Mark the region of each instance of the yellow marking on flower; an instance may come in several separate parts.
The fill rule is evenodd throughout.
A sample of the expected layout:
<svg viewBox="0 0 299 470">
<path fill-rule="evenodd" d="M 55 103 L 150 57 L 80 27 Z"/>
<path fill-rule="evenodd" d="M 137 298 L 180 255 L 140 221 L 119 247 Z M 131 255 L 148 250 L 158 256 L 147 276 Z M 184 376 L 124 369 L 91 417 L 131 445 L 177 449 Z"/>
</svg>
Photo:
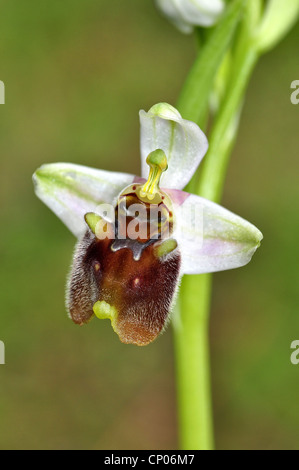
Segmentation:
<svg viewBox="0 0 299 470">
<path fill-rule="evenodd" d="M 117 320 L 118 316 L 118 312 L 116 308 L 105 301 L 98 301 L 94 304 L 93 309 L 94 313 L 97 318 L 102 319 L 110 319 L 112 327 L 115 332 L 115 324 Z"/>
<path fill-rule="evenodd" d="M 94 268 L 97 273 L 99 271 L 101 267 L 100 263 L 96 262 L 98 263 L 95 263 Z"/>
<path fill-rule="evenodd" d="M 159 191 L 159 185 L 161 177 L 163 172 L 167 170 L 168 166 L 166 156 L 163 150 L 157 149 L 149 154 L 146 161 L 150 168 L 149 176 L 147 182 L 140 188 L 139 193 L 139 197 L 144 200 L 148 202 L 157 203 L 157 195 L 160 200 Z"/>
<path fill-rule="evenodd" d="M 136 277 L 133 281 L 133 286 L 136 287 L 140 286 L 141 281 L 140 278 Z"/>
<path fill-rule="evenodd" d="M 168 239 L 163 242 L 155 248 L 155 253 L 158 258 L 161 258 L 169 254 L 174 251 L 177 247 L 177 241 L 173 239 Z"/>
</svg>

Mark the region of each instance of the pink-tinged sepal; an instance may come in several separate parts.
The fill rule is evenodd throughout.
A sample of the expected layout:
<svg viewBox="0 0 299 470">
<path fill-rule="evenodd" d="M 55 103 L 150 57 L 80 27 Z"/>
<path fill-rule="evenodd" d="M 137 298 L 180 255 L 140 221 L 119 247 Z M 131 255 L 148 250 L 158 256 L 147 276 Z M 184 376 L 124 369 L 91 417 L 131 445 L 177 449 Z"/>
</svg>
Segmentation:
<svg viewBox="0 0 299 470">
<path fill-rule="evenodd" d="M 254 225 L 217 204 L 198 196 L 178 191 L 174 198 L 173 191 L 166 190 L 172 198 L 176 222 L 174 235 L 179 245 L 182 257 L 182 274 L 199 274 L 237 268 L 246 265 L 250 260 L 262 241 L 263 235 Z"/>
</svg>

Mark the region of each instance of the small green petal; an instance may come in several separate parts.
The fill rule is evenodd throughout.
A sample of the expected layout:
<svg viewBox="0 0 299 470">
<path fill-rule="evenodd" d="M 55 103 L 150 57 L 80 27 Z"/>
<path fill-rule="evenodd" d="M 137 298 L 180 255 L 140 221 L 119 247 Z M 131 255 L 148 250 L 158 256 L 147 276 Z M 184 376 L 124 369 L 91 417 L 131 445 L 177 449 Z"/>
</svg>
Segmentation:
<svg viewBox="0 0 299 470">
<path fill-rule="evenodd" d="M 113 324 L 117 318 L 117 309 L 105 301 L 98 301 L 93 305 L 93 310 L 97 318 L 102 319 L 110 319 L 112 323 L 112 327 L 114 325 Z"/>
<path fill-rule="evenodd" d="M 92 212 L 85 214 L 85 216 L 84 217 L 87 224 L 91 230 L 95 235 L 96 232 L 96 227 L 99 221 L 103 220 L 102 219 L 98 214 Z"/>
<path fill-rule="evenodd" d="M 158 258 L 162 258 L 167 255 L 174 251 L 177 247 L 178 246 L 176 240 L 172 239 L 168 239 L 163 242 L 155 248 L 155 253 Z"/>
</svg>

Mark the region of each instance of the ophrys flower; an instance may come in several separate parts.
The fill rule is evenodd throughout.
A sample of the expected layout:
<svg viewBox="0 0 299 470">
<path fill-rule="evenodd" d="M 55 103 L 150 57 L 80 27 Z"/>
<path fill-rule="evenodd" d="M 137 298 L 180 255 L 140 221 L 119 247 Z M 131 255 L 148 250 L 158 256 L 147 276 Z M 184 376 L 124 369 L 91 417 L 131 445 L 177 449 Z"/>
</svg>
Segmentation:
<svg viewBox="0 0 299 470">
<path fill-rule="evenodd" d="M 262 235 L 256 227 L 218 205 L 200 197 L 181 191 L 193 175 L 207 150 L 208 144 L 206 137 L 196 124 L 183 119 L 176 109 L 164 102 L 152 107 L 148 112 L 140 111 L 141 131 L 141 178 L 129 174 L 105 171 L 68 163 L 45 164 L 33 176 L 37 196 L 55 212 L 79 240 L 76 248 L 67 291 L 67 306 L 71 317 L 76 324 L 85 324 L 95 315 L 99 318 L 109 318 L 115 331 L 123 342 L 144 345 L 154 340 L 167 324 L 181 275 L 211 272 L 239 267 L 248 263 L 261 241 Z"/>
</svg>

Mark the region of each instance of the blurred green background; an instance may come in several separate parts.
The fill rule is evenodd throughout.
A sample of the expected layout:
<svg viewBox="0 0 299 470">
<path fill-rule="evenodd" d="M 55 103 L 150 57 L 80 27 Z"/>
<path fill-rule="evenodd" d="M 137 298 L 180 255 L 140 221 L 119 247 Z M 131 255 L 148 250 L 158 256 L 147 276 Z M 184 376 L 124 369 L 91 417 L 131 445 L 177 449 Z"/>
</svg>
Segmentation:
<svg viewBox="0 0 299 470">
<path fill-rule="evenodd" d="M 82 329 L 76 326 L 65 316 L 64 289 L 75 239 L 54 215 L 34 195 L 30 175 L 44 162 L 68 161 L 101 168 L 139 173 L 139 132 L 138 109 L 147 109 L 161 100 L 175 104 L 182 84 L 195 55 L 194 38 L 181 35 L 157 13 L 151 0 L 64 0 L 38 1 L 2 0 L 0 22 L 0 78 L 6 84 L 6 104 L 0 106 L 1 204 L 0 279 L 1 293 L 0 338 L 6 345 L 6 366 L 0 366 L 0 449 L 177 449 L 174 369 L 171 328 L 151 346 L 140 348 L 121 344 L 107 321 L 94 321 Z M 215 274 L 211 326 L 211 354 L 216 445 L 218 449 L 299 449 L 299 367 L 290 363 L 290 342 L 299 338 L 298 245 L 299 222 L 298 217 L 298 107 L 290 103 L 290 83 L 299 77 L 298 26 L 278 48 L 263 58 L 256 70 L 247 95 L 240 132 L 231 163 L 226 184 L 223 205 L 257 225 L 264 233 L 264 242 L 251 264 L 239 270 Z"/>
</svg>

